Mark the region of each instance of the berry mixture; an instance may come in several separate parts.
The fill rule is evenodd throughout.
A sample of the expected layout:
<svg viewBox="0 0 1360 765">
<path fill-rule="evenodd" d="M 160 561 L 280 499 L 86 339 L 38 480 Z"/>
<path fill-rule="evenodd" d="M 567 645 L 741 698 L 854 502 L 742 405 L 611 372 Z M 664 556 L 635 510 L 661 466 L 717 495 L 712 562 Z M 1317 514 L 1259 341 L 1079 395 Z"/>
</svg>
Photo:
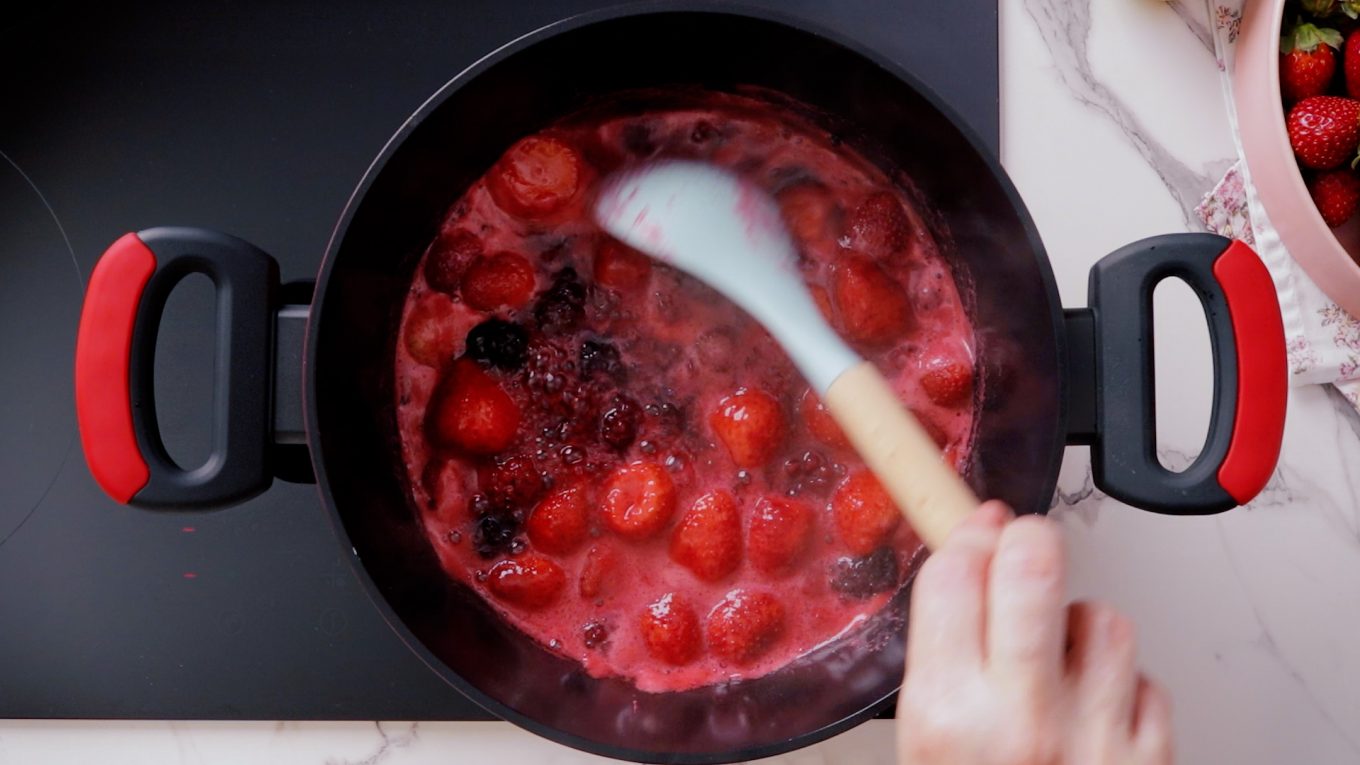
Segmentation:
<svg viewBox="0 0 1360 765">
<path fill-rule="evenodd" d="M 706 286 L 607 237 L 589 216 L 595 185 L 619 167 L 657 157 L 701 158 L 731 168 L 774 195 L 800 248 L 800 270 L 831 325 L 881 370 L 956 465 L 966 458 L 974 416 L 972 331 L 955 284 L 919 212 L 885 174 L 788 106 L 744 96 L 710 94 L 693 105 L 629 114 L 579 115 L 518 142 L 454 205 L 420 263 L 407 298 L 395 360 L 399 426 L 412 497 L 447 574 L 474 589 L 516 627 L 597 675 L 624 675 L 645 691 L 677 690 L 762 675 L 856 629 L 904 584 L 922 555 L 919 541 L 786 356 L 761 327 Z"/>
</svg>

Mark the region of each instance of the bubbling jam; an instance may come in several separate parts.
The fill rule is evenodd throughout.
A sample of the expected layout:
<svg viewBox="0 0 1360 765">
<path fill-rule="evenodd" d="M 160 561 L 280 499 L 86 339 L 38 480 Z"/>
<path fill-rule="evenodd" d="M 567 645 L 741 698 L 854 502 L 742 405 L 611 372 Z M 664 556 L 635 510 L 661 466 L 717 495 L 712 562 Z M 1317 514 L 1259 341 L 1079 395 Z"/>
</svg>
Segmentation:
<svg viewBox="0 0 1360 765">
<path fill-rule="evenodd" d="M 854 348 L 878 367 L 956 465 L 966 459 L 974 416 L 972 330 L 948 266 L 914 203 L 887 175 L 788 104 L 737 95 L 711 94 L 681 105 L 632 113 L 578 115 L 519 141 L 453 205 L 416 271 L 404 308 L 394 364 L 399 432 L 413 500 L 446 572 L 484 597 L 504 618 L 548 648 L 580 661 L 591 675 L 624 675 L 645 691 L 678 690 L 769 673 L 864 624 L 906 582 L 924 553 L 918 540 L 782 350 L 759 325 L 709 287 L 606 236 L 589 214 L 597 184 L 615 169 L 662 156 L 701 159 L 729 168 L 773 195 L 799 248 L 798 267 L 825 318 Z"/>
</svg>

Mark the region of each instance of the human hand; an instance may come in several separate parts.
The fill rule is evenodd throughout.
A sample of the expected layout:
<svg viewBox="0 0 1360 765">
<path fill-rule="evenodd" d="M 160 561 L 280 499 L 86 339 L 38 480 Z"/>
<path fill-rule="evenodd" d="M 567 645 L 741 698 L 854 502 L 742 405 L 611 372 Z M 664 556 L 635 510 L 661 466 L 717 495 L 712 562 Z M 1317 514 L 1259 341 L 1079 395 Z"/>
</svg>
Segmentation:
<svg viewBox="0 0 1360 765">
<path fill-rule="evenodd" d="M 912 595 L 905 678 L 897 710 L 898 761 L 902 765 L 1169 765 L 1173 759 L 1169 699 L 1163 691 L 1138 672 L 1132 623 L 1109 605 L 1065 602 L 1065 557 L 1060 533 L 1053 521 L 1028 515 L 1009 522 L 1010 511 L 1000 502 L 987 502 L 951 533 L 946 543 L 929 558 L 917 576 Z"/>
</svg>

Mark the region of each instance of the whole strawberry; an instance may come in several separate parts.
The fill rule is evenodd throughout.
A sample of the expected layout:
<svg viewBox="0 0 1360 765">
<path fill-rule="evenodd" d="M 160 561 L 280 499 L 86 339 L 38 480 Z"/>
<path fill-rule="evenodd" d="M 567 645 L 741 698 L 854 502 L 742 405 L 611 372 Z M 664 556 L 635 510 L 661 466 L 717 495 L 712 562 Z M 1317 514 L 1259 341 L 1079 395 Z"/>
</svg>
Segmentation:
<svg viewBox="0 0 1360 765">
<path fill-rule="evenodd" d="M 1315 204 L 1326 223 L 1333 228 L 1343 225 L 1360 209 L 1360 178 L 1348 168 L 1320 172 L 1309 184 L 1309 189 Z"/>
<path fill-rule="evenodd" d="M 1360 98 L 1360 28 L 1351 32 L 1346 39 L 1343 51 L 1343 68 L 1346 91 L 1353 98 Z"/>
<path fill-rule="evenodd" d="M 1338 166 L 1355 155 L 1360 139 L 1360 101 L 1336 96 L 1313 96 L 1300 101 L 1289 112 L 1287 122 L 1289 140 L 1300 163 L 1313 169 L 1330 169 Z"/>
<path fill-rule="evenodd" d="M 1300 23 L 1281 39 L 1280 70 L 1281 89 L 1286 101 L 1292 102 L 1325 93 L 1336 71 L 1336 49 L 1342 48 L 1342 36 L 1335 29 L 1321 28 L 1309 23 Z"/>
</svg>

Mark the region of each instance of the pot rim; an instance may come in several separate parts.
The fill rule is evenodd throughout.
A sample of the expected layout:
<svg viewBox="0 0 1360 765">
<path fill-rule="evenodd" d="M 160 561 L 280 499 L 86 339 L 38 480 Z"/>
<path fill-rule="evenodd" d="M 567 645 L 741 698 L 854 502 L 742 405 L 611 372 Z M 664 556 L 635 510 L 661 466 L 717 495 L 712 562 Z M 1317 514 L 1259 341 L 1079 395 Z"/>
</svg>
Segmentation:
<svg viewBox="0 0 1360 765">
<path fill-rule="evenodd" d="M 783 12 L 706 0 L 650 0 L 575 14 L 526 33 L 494 49 L 452 77 L 410 115 L 381 148 L 348 199 L 329 240 L 316 279 L 304 344 L 304 422 L 318 492 L 335 533 L 352 555 L 350 567 L 381 615 L 406 646 L 441 679 L 495 716 L 545 738 L 586 752 L 638 762 L 701 765 L 760 759 L 781 754 L 823 741 L 874 717 L 896 698 L 896 690 L 868 702 L 858 711 L 835 722 L 782 741 L 727 752 L 675 753 L 617 747 L 583 738 L 543 724 L 486 695 L 448 667 L 417 638 L 394 611 L 365 568 L 353 546 L 336 505 L 315 434 L 317 422 L 317 334 L 327 299 L 325 288 L 352 219 L 375 180 L 408 137 L 453 94 L 494 65 L 539 42 L 579 28 L 626 17 L 679 13 L 748 18 L 778 24 L 825 40 L 871 62 L 916 91 L 955 128 L 986 165 L 1013 210 L 1027 238 L 1048 297 L 1056 355 L 1060 368 L 1065 366 L 1066 348 L 1062 306 L 1051 264 L 1026 206 L 994 153 L 956 111 L 914 75 L 890 59 L 813 21 Z M 1066 444 L 1068 397 L 1067 378 L 1059 374 L 1058 423 L 1044 486 L 1053 493 Z"/>
</svg>

